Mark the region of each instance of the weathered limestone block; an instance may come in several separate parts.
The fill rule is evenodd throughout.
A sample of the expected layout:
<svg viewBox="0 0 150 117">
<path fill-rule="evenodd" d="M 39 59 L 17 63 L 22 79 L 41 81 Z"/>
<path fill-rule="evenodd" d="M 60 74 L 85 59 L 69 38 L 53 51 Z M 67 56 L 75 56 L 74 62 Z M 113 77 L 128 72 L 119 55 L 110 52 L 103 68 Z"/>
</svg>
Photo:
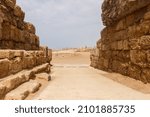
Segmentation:
<svg viewBox="0 0 150 117">
<path fill-rule="evenodd" d="M 119 63 L 117 60 L 113 60 L 112 62 L 112 66 L 111 69 L 115 72 L 117 72 L 118 71 L 118 67 L 117 67 Z"/>
<path fill-rule="evenodd" d="M 143 69 L 142 72 L 141 78 L 144 83 L 148 83 L 146 82 L 150 83 L 150 69 L 146 68 L 148 69 Z"/>
<path fill-rule="evenodd" d="M 28 89 L 21 89 L 23 87 L 18 87 L 19 89 L 16 89 L 12 91 L 7 94 L 6 93 L 5 100 L 24 100 L 29 94 L 29 93 Z"/>
<path fill-rule="evenodd" d="M 118 46 L 118 43 L 116 42 L 112 42 L 110 46 L 111 50 L 117 50 Z"/>
<path fill-rule="evenodd" d="M 138 34 L 137 35 L 137 36 L 150 35 L 150 29 L 149 31 L 150 27 L 150 20 L 146 21 L 145 22 L 142 18 L 143 22 L 141 22 L 139 26 L 137 28 L 137 33 L 140 33 Z"/>
<path fill-rule="evenodd" d="M 26 82 L 27 86 L 24 87 L 27 87 L 28 85 L 28 90 L 30 93 L 34 93 L 39 90 L 39 89 L 41 85 L 42 84 L 35 80 L 30 80 L 27 84 Z"/>
<path fill-rule="evenodd" d="M 32 50 L 32 48 L 31 44 L 27 43 L 25 43 L 24 46 L 25 49 L 28 50 Z M 28 42 L 28 41 L 27 40 L 27 42 Z"/>
<path fill-rule="evenodd" d="M 18 43 L 19 42 L 25 43 L 25 40 L 23 31 L 14 26 L 11 26 L 10 39 L 13 40 L 13 41 Z"/>
<path fill-rule="evenodd" d="M 127 20 L 123 19 L 119 21 L 116 27 L 116 31 L 118 31 L 126 29 L 126 21 Z"/>
<path fill-rule="evenodd" d="M 44 53 L 44 57 L 45 55 L 47 58 L 48 54 L 48 47 L 40 47 L 40 51 L 41 49 Z"/>
<path fill-rule="evenodd" d="M 141 49 L 140 44 L 140 38 L 133 38 L 129 40 L 129 45 L 132 50 L 137 50 Z"/>
<path fill-rule="evenodd" d="M 129 40 L 124 40 L 123 43 L 123 50 L 130 50 L 129 44 Z"/>
<path fill-rule="evenodd" d="M 39 82 L 32 80 L 30 80 L 30 81 L 23 84 L 14 90 L 13 90 L 10 92 L 5 96 L 5 100 L 23 100 L 31 93 L 33 93 L 37 91 L 38 89 L 39 91 L 40 83 Z"/>
<path fill-rule="evenodd" d="M 35 65 L 36 67 L 36 58 L 34 57 L 24 57 L 23 60 L 23 68 L 26 69 L 30 69 L 34 67 Z"/>
<path fill-rule="evenodd" d="M 90 59 L 91 61 L 91 66 L 96 67 L 94 68 L 98 68 L 98 64 L 99 56 L 99 49 L 93 49 L 91 53 Z"/>
<path fill-rule="evenodd" d="M 110 49 L 110 46 L 105 44 L 102 44 L 101 46 L 101 50 L 105 51 Z"/>
<path fill-rule="evenodd" d="M 36 60 L 37 65 L 41 65 L 43 63 L 47 63 L 47 58 L 45 57 L 37 57 Z"/>
<path fill-rule="evenodd" d="M 129 38 L 128 36 L 129 39 L 135 38 L 138 38 L 144 35 L 149 35 L 150 33 L 150 29 L 149 31 L 150 27 L 150 21 L 144 21 L 142 22 L 128 27 L 127 32 L 128 30 L 128 34 Z"/>
<path fill-rule="evenodd" d="M 118 72 L 124 75 L 127 75 L 128 74 L 128 70 L 129 64 L 125 62 L 121 62 L 117 60 L 113 60 L 115 61 L 112 61 L 112 68 L 111 68 L 114 72 Z"/>
<path fill-rule="evenodd" d="M 96 66 L 96 68 L 102 69 L 102 70 L 107 70 L 108 69 L 108 60 L 104 58 L 100 58 L 100 59 L 96 57 L 94 59 L 96 60 L 95 64 L 97 64 L 97 65 L 95 65 Z M 97 64 L 98 63 L 98 64 Z"/>
<path fill-rule="evenodd" d="M 0 59 L 0 78 L 1 78 L 8 75 L 9 71 L 9 67 L 10 61 L 7 59 Z"/>
<path fill-rule="evenodd" d="M 39 50 L 39 46 L 40 42 L 38 35 L 35 40 L 35 45 L 37 49 L 35 50 Z"/>
<path fill-rule="evenodd" d="M 49 74 L 45 73 L 39 73 L 41 74 L 36 74 L 36 78 L 41 79 L 48 81 L 52 80 L 51 79 L 51 76 Z"/>
<path fill-rule="evenodd" d="M 107 50 L 108 51 L 101 51 L 99 52 L 99 56 L 104 57 L 102 58 L 109 59 L 111 56 L 111 51 Z"/>
<path fill-rule="evenodd" d="M 1 85 L 2 83 L 5 87 L 6 85 L 6 93 L 17 87 L 21 84 L 27 81 L 26 80 L 26 79 L 24 75 L 22 74 L 18 74 L 16 75 L 7 77 L 6 80 L 2 81 L 1 80 Z"/>
<path fill-rule="evenodd" d="M 6 91 L 6 86 L 1 84 L 0 85 L 0 99 L 3 98 L 4 95 Z"/>
<path fill-rule="evenodd" d="M 131 62 L 134 64 L 138 65 L 142 67 L 147 67 L 147 58 L 146 51 L 135 50 L 131 50 L 130 53 Z"/>
<path fill-rule="evenodd" d="M 14 45 L 13 41 L 11 41 L 7 40 L 9 41 L 5 40 L 4 41 L 0 41 L 0 49 L 9 49 L 7 48 L 12 49 L 14 49 Z"/>
<path fill-rule="evenodd" d="M 22 70 L 23 68 L 23 62 L 21 58 L 19 57 L 17 57 L 13 60 L 12 60 L 9 66 L 9 69 L 10 73 L 14 74 Z"/>
<path fill-rule="evenodd" d="M 26 22 L 25 25 L 25 30 L 29 32 L 30 33 L 35 34 L 36 30 L 35 31 L 35 26 L 32 24 L 28 22 Z"/>
<path fill-rule="evenodd" d="M 146 36 L 142 36 L 139 41 L 140 41 L 140 45 L 141 49 L 145 49 L 143 50 L 148 49 L 150 49 L 150 35 Z"/>
<path fill-rule="evenodd" d="M 3 22 L 2 25 L 2 39 L 5 40 L 10 40 L 10 33 L 11 29 L 10 31 L 11 27 L 9 22 Z"/>
<path fill-rule="evenodd" d="M 128 72 L 129 76 L 137 80 L 141 80 L 141 72 L 142 72 L 140 67 L 136 65 L 130 65 L 129 68 Z"/>
<path fill-rule="evenodd" d="M 119 30 L 121 31 L 113 32 L 112 32 L 110 37 L 111 41 L 115 41 L 126 40 L 127 38 L 127 30 Z"/>
<path fill-rule="evenodd" d="M 35 74 L 33 70 L 28 70 L 30 71 L 23 71 L 19 73 L 22 73 L 25 77 L 25 78 L 27 82 L 30 78 L 31 79 L 35 77 Z"/>
<path fill-rule="evenodd" d="M 115 54 L 112 56 L 116 57 L 113 59 L 118 60 L 121 62 L 129 62 L 130 60 L 130 51 L 125 51 L 124 50 L 120 51 L 112 52 Z"/>
<path fill-rule="evenodd" d="M 150 20 L 150 11 L 148 12 L 144 15 L 144 20 Z"/>
<path fill-rule="evenodd" d="M 51 66 L 47 63 L 44 64 L 40 66 L 38 66 L 34 68 L 33 69 L 32 71 L 36 74 L 40 73 L 44 71 L 48 71 L 46 72 L 49 73 L 50 67 Z"/>
<path fill-rule="evenodd" d="M 117 65 L 118 68 L 117 72 L 123 74 L 124 75 L 128 75 L 128 70 L 129 64 L 128 63 L 120 62 L 119 61 L 118 67 Z"/>
<path fill-rule="evenodd" d="M 22 20 L 24 20 L 25 14 L 22 10 L 20 6 L 16 5 L 14 9 L 14 15 L 18 17 Z"/>
<path fill-rule="evenodd" d="M 14 52 L 9 50 L 0 50 L 0 59 L 5 59 L 6 58 L 10 59 L 14 58 Z"/>
<path fill-rule="evenodd" d="M 25 51 L 23 50 L 11 50 L 11 52 L 14 52 L 14 57 L 17 57 L 24 58 L 24 55 Z"/>
<path fill-rule="evenodd" d="M 108 69 L 109 65 L 109 59 L 104 59 L 103 61 L 103 65 L 104 69 Z"/>
<path fill-rule="evenodd" d="M 39 57 L 43 57 L 44 55 L 44 51 L 40 51 L 42 50 L 38 51 L 35 51 L 36 56 Z"/>
<path fill-rule="evenodd" d="M 150 1 L 148 0 L 114 0 L 116 1 L 112 0 L 104 0 L 104 2 L 102 6 L 102 13 L 103 21 L 104 25 L 109 26 L 115 22 L 116 22 L 122 18 L 132 13 L 133 13 L 139 9 L 140 9 L 148 5 L 149 3 L 150 5 Z"/>
<path fill-rule="evenodd" d="M 119 52 L 120 51 L 112 51 L 112 56 L 110 57 L 114 60 L 118 60 Z"/>
<path fill-rule="evenodd" d="M 36 45 L 36 42 L 38 38 L 36 35 L 32 34 L 30 34 L 30 39 L 29 44 L 34 45 Z"/>
<path fill-rule="evenodd" d="M 126 16 L 125 20 L 126 18 L 126 27 L 128 27 L 134 24 L 135 20 L 135 16 L 134 18 L 135 15 L 133 14 L 128 14 L 130 15 Z"/>
<path fill-rule="evenodd" d="M 4 0 L 7 6 L 13 9 L 14 9 L 16 2 L 16 0 Z"/>
</svg>

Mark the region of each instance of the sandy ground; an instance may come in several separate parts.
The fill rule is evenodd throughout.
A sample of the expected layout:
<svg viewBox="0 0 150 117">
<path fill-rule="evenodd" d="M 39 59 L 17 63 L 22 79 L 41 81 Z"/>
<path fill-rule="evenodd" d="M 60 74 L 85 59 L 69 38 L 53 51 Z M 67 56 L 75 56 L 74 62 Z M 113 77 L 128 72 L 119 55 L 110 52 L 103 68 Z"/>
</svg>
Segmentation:
<svg viewBox="0 0 150 117">
<path fill-rule="evenodd" d="M 86 52 L 62 51 L 60 52 L 54 52 L 53 54 L 53 58 L 52 65 L 53 63 L 52 72 L 52 81 L 50 81 L 46 87 L 39 93 L 35 96 L 34 95 L 33 99 L 52 100 L 75 100 L 82 99 L 86 100 L 95 99 L 95 100 L 102 99 L 116 99 L 120 100 L 125 99 L 137 99 L 135 100 L 142 99 L 150 99 L 150 84 L 146 84 L 146 85 L 141 82 L 119 74 L 114 73 L 110 73 L 99 70 L 97 70 L 89 66 L 90 62 L 89 57 L 90 53 Z"/>
</svg>

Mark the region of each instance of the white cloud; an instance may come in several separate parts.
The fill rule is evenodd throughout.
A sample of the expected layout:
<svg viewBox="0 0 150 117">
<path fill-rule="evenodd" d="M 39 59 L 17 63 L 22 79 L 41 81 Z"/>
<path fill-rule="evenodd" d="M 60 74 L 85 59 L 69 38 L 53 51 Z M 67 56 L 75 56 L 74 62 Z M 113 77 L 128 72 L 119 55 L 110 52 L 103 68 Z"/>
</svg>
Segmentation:
<svg viewBox="0 0 150 117">
<path fill-rule="evenodd" d="M 31 22 L 35 25 L 37 30 L 37 33 L 40 37 L 42 45 L 43 44 L 53 48 L 74 47 L 78 47 L 87 45 L 88 46 L 94 46 L 99 37 L 99 33 L 102 26 L 101 22 L 100 21 L 100 6 L 102 2 L 102 0 L 17 0 L 18 3 L 26 13 L 26 20 Z"/>
</svg>

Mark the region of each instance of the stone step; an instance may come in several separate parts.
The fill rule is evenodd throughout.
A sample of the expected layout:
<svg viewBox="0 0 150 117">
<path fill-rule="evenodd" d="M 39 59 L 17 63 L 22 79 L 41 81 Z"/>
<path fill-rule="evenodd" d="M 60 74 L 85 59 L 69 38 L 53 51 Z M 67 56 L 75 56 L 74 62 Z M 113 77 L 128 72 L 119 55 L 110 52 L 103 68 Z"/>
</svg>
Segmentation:
<svg viewBox="0 0 150 117">
<path fill-rule="evenodd" d="M 50 67 L 49 63 L 47 63 L 36 67 L 31 70 L 36 74 L 40 73 L 44 71 L 45 72 L 50 73 Z"/>
<path fill-rule="evenodd" d="M 36 74 L 36 78 L 46 80 L 46 81 L 50 81 L 51 79 L 51 78 L 50 74 L 46 73 L 38 73 L 40 74 Z"/>
<path fill-rule="evenodd" d="M 35 75 L 34 74 L 32 71 L 23 71 L 21 72 L 20 72 L 14 75 L 9 76 L 1 80 L 3 81 L 0 81 L 0 91 L 1 93 L 0 98 L 3 98 L 7 93 L 16 88 L 20 85 L 24 83 L 25 82 L 26 82 Z"/>
<path fill-rule="evenodd" d="M 48 64 L 44 64 L 36 67 L 30 70 L 24 70 L 14 75 L 11 75 L 0 80 L 0 99 L 4 99 L 3 98 L 7 93 L 16 88 L 22 84 L 30 80 L 31 79 L 35 78 L 35 74 L 43 72 L 49 72 L 49 64 L 47 63 Z"/>
<path fill-rule="evenodd" d="M 6 94 L 5 98 L 3 99 L 8 100 L 24 100 L 30 93 L 34 93 L 39 90 L 39 89 L 41 85 L 38 81 L 34 80 L 30 80 L 29 82 L 24 83 L 15 89 Z"/>
</svg>

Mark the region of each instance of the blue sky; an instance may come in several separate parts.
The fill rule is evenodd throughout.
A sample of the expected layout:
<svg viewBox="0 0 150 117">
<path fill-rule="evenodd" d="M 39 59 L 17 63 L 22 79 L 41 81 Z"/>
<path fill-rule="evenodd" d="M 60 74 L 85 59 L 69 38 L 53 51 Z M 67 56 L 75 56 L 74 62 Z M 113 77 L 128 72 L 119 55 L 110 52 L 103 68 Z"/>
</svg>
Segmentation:
<svg viewBox="0 0 150 117">
<path fill-rule="evenodd" d="M 101 22 L 101 18 L 100 7 L 103 0 L 17 0 L 17 4 L 19 4 L 25 12 L 26 13 L 25 20 L 32 23 L 36 26 L 36 32 L 39 37 L 40 37 L 40 41 L 41 45 L 46 45 L 50 48 L 57 49 L 64 48 L 77 47 L 81 47 L 88 46 L 93 47 L 96 45 L 96 41 L 100 38 L 100 32 L 103 27 Z"/>
</svg>

